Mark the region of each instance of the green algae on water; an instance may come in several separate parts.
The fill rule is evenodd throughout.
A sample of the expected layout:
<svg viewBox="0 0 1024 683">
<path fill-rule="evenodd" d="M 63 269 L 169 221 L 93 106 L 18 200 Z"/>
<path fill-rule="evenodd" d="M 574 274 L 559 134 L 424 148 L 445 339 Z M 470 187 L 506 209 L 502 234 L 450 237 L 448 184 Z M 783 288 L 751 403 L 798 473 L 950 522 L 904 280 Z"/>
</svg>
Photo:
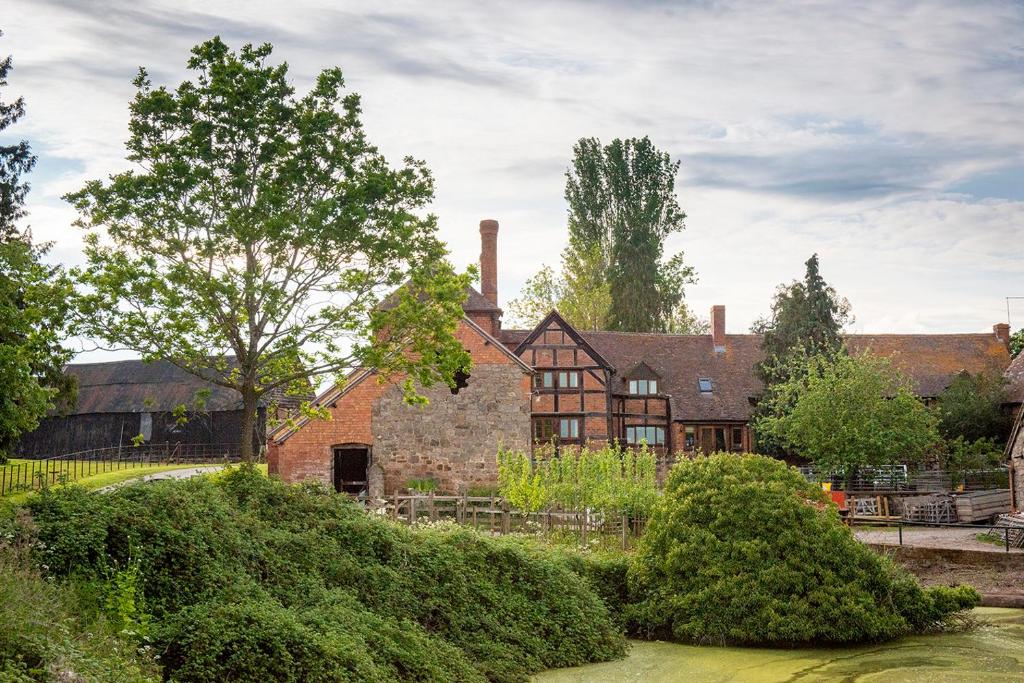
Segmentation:
<svg viewBox="0 0 1024 683">
<path fill-rule="evenodd" d="M 1024 681 L 1024 609 L 978 608 L 972 611 L 980 625 L 965 632 L 906 637 L 889 643 L 843 648 L 801 648 L 792 650 L 730 647 L 701 647 L 662 642 L 633 641 L 626 660 L 546 672 L 533 679 L 539 683 L 635 683 L 705 683 L 730 681 L 756 683 L 845 681 L 851 683 L 936 683 L 968 681 L 975 683 Z"/>
</svg>

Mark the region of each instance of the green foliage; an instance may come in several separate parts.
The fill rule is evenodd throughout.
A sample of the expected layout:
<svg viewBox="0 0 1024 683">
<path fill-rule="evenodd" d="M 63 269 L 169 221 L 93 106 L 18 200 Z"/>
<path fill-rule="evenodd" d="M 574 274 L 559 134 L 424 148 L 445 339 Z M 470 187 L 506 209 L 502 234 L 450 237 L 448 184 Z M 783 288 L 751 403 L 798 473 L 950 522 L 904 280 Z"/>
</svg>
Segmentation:
<svg viewBox="0 0 1024 683">
<path fill-rule="evenodd" d="M 818 355 L 831 359 L 843 352 L 841 333 L 843 327 L 852 319 L 849 302 L 839 296 L 820 274 L 818 257 L 816 253 L 805 263 L 806 269 L 804 279 L 777 287 L 769 316 L 755 322 L 750 331 L 763 335 L 762 343 L 763 359 L 758 365 L 758 373 L 766 387 L 754 414 L 755 423 L 765 418 L 779 418 L 793 406 L 779 397 L 779 387 L 795 377 L 800 377 L 807 368 L 806 359 Z M 755 429 L 759 451 L 780 456 L 785 453 L 785 445 L 774 439 L 770 431 Z"/>
<path fill-rule="evenodd" d="M 25 140 L 14 144 L 0 146 L 0 384 L 4 392 L 0 405 L 0 464 L 5 463 L 21 434 L 31 431 L 55 404 L 68 402 L 74 398 L 74 384 L 62 371 L 72 354 L 60 344 L 68 334 L 67 320 L 71 309 L 72 288 L 61 268 L 45 265 L 41 260 L 49 248 L 48 244 L 33 244 L 29 231 L 19 231 L 16 224 L 25 214 L 23 204 L 29 187 L 22 177 L 34 168 L 36 158 Z M 20 98 L 7 104 L 0 99 L 0 132 L 16 122 L 24 115 L 24 100 Z M 11 57 L 0 60 L 0 89 L 7 86 L 7 76 L 11 68 Z"/>
<path fill-rule="evenodd" d="M 935 417 L 915 396 L 905 379 L 898 374 L 888 359 L 867 353 L 857 357 L 841 354 L 831 359 L 823 355 L 807 358 L 803 369 L 775 389 L 772 400 L 778 402 L 784 409 L 773 406 L 756 422 L 756 429 L 824 469 L 846 472 L 849 477 L 861 466 L 919 461 L 939 440 Z"/>
<path fill-rule="evenodd" d="M 615 446 L 606 446 L 597 451 L 585 447 L 577 451 L 564 448 L 560 455 L 537 453 L 533 458 L 523 453 L 504 450 L 499 453 L 499 482 L 501 494 L 515 508 L 525 513 L 532 513 L 553 506 L 576 510 L 585 508 L 619 514 L 644 515 L 658 497 L 655 454 L 644 445 L 637 449 L 621 449 Z"/>
<path fill-rule="evenodd" d="M 599 263 L 595 248 L 591 247 L 588 251 L 580 254 L 567 251 L 563 254 L 562 275 L 556 275 L 552 268 L 546 265 L 525 283 L 519 297 L 509 302 L 509 311 L 516 324 L 525 327 L 535 327 L 551 310 L 557 310 L 571 325 L 581 330 L 600 330 L 606 327 L 611 301 L 609 287 L 604 271 Z"/>
<path fill-rule="evenodd" d="M 83 681 L 131 683 L 160 680 L 154 663 L 136 651 L 133 643 L 119 637 L 116 626 L 101 618 L 89 619 L 72 586 L 44 579 L 30 567 L 21 550 L 3 545 L 0 549 L 0 680 L 13 683 L 36 681 Z"/>
<path fill-rule="evenodd" d="M 530 672 L 622 656 L 625 644 L 600 600 L 583 581 L 557 560 L 531 552 L 511 540 L 494 539 L 463 529 L 411 530 L 368 515 L 346 498 L 315 486 L 289 487 L 243 467 L 213 481 L 195 480 L 153 483 L 99 496 L 69 489 L 41 494 L 29 504 L 40 542 L 37 559 L 58 576 L 103 579 L 105 566 L 128 566 L 128 557 L 139 559 L 153 645 L 164 653 L 165 675 L 179 681 L 352 680 L 524 680 Z"/>
<path fill-rule="evenodd" d="M 619 627 L 626 629 L 626 616 L 631 601 L 628 580 L 628 572 L 632 557 L 621 551 L 603 552 L 581 552 L 575 548 L 547 547 L 545 552 L 562 562 L 573 572 L 584 579 L 600 598 Z"/>
<path fill-rule="evenodd" d="M 954 488 L 965 482 L 965 473 L 971 471 L 999 469 L 1004 463 L 1004 456 L 1003 447 L 992 438 L 981 438 L 974 441 L 968 441 L 961 436 L 945 441 L 944 447 L 940 452 L 940 467 L 950 474 L 951 484 Z M 994 476 L 993 489 L 1005 485 L 1005 469 L 1003 474 Z"/>
<path fill-rule="evenodd" d="M 1012 416 L 1002 408 L 1006 398 L 1006 381 L 999 371 L 993 370 L 972 375 L 965 372 L 958 375 L 938 398 L 935 408 L 940 432 L 944 438 L 951 440 L 959 438 L 971 442 L 981 439 L 993 439 L 1005 443 L 1012 423 Z"/>
<path fill-rule="evenodd" d="M 914 578 L 856 540 L 818 489 L 782 462 L 765 456 L 719 454 L 680 462 L 672 469 L 663 498 L 656 507 L 628 574 L 633 604 L 628 610 L 632 627 L 645 636 L 700 643 L 786 644 L 809 643 L 847 643 L 881 640 L 940 627 L 959 611 L 977 605 L 980 596 L 968 587 L 923 590 Z"/>
<path fill-rule="evenodd" d="M 1010 340 L 1010 347 L 1011 357 L 1016 358 L 1024 349 L 1024 327 L 1011 335 Z"/>
<path fill-rule="evenodd" d="M 694 281 L 692 268 L 684 265 L 681 253 L 663 261 L 664 240 L 668 237 L 683 230 L 685 216 L 675 196 L 675 180 L 680 165 L 669 154 L 656 149 L 647 136 L 643 138 L 617 139 L 604 146 L 595 138 L 581 138 L 574 147 L 574 158 L 567 176 L 565 195 L 569 208 L 569 255 L 565 260 L 571 273 L 574 262 L 602 264 L 611 300 L 607 322 L 610 329 L 643 332 L 665 331 L 672 313 L 682 299 L 684 285 Z"/>
<path fill-rule="evenodd" d="M 407 490 L 423 493 L 427 493 L 436 491 L 438 487 L 438 483 L 435 479 L 429 478 L 425 478 L 421 479 L 411 479 L 407 481 L 406 486 Z"/>
<path fill-rule="evenodd" d="M 562 255 L 561 278 L 547 265 L 527 282 L 520 296 L 511 303 L 510 310 L 519 325 L 533 326 L 554 308 L 571 324 L 581 330 L 611 329 L 642 332 L 666 331 L 684 334 L 702 333 L 703 326 L 687 309 L 683 300 L 685 286 L 695 281 L 693 268 L 684 264 L 681 253 L 664 259 L 664 240 L 683 229 L 685 216 L 675 196 L 675 179 L 680 165 L 645 138 L 615 139 L 608 146 L 593 138 L 583 138 L 576 143 L 571 167 L 567 173 L 565 196 L 569 215 L 569 243 Z"/>
<path fill-rule="evenodd" d="M 306 96 L 296 96 L 285 64 L 270 65 L 271 45 L 246 45 L 235 53 L 216 37 L 194 48 L 187 66 L 196 76 L 173 89 L 153 86 L 145 69 L 135 78 L 136 94 L 130 108 L 128 158 L 136 167 L 104 181 L 93 181 L 68 197 L 80 214 L 78 224 L 86 230 L 87 266 L 78 273 L 84 287 L 83 324 L 87 334 L 139 351 L 146 359 L 163 358 L 214 383 L 238 391 L 245 411 L 240 439 L 245 456 L 251 455 L 257 403 L 279 390 L 301 396 L 309 392 L 309 378 L 329 374 L 342 376 L 355 366 L 404 375 L 407 401 L 423 401 L 415 388 L 443 381 L 453 385 L 455 372 L 468 366 L 469 356 L 454 337 L 471 274 L 456 275 L 436 234 L 436 218 L 420 215 L 433 198 L 434 182 L 424 163 L 409 159 L 394 169 L 365 137 L 359 95 L 346 92 L 339 68 L 321 71 Z M 397 288 L 385 307 L 380 306 L 385 295 Z"/>
</svg>

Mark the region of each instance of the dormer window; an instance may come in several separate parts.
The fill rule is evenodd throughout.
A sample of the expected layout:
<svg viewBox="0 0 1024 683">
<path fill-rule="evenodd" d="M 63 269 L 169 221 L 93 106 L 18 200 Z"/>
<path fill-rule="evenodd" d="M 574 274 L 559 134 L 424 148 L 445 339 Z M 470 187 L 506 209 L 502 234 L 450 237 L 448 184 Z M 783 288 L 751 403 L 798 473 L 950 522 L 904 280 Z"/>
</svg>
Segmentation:
<svg viewBox="0 0 1024 683">
<path fill-rule="evenodd" d="M 654 379 L 636 379 L 632 380 L 629 380 L 629 394 L 634 395 L 654 395 L 658 393 L 658 380 Z"/>
<path fill-rule="evenodd" d="M 638 396 L 653 396 L 659 394 L 660 385 L 660 377 L 650 366 L 643 362 L 640 362 L 630 370 L 623 375 L 629 395 Z"/>
<path fill-rule="evenodd" d="M 698 382 L 699 384 L 699 389 L 702 394 L 710 394 L 712 391 L 712 380 L 709 378 L 699 378 Z"/>
</svg>

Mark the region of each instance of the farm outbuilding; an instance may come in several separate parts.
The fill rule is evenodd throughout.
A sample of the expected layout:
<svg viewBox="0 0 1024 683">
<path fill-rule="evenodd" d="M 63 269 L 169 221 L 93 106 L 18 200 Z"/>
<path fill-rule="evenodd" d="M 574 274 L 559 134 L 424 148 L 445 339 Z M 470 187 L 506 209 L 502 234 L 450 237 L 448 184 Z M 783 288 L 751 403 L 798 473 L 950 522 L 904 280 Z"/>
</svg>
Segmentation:
<svg viewBox="0 0 1024 683">
<path fill-rule="evenodd" d="M 208 445 L 232 449 L 239 443 L 242 418 L 241 402 L 239 392 L 213 384 L 164 361 L 125 360 L 121 361 L 69 365 L 65 371 L 76 379 L 78 386 L 77 403 L 65 414 L 54 414 L 44 419 L 36 430 L 23 436 L 15 453 L 20 457 L 41 458 L 97 449 L 131 445 L 136 436 L 141 435 L 145 443 Z M 259 406 L 257 434 L 266 435 L 267 404 Z M 186 420 L 179 420 L 175 411 L 184 405 Z M 262 444 L 266 437 L 261 436 L 257 442 Z"/>
</svg>

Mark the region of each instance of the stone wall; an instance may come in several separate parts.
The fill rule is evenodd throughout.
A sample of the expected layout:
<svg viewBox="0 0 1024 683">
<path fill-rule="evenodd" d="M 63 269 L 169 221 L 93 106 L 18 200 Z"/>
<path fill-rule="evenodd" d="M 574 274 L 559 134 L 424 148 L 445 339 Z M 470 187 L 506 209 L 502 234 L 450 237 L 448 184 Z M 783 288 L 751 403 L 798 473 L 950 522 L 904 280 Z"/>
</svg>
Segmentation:
<svg viewBox="0 0 1024 683">
<path fill-rule="evenodd" d="M 1016 438 L 1014 443 L 1010 444 L 1010 473 L 1013 480 L 1011 484 L 1015 499 L 1013 502 L 1015 511 L 1024 511 L 1024 423 L 1022 423 L 1016 434 Z"/>
<path fill-rule="evenodd" d="M 388 387 L 373 405 L 371 422 L 373 434 L 372 470 L 377 470 L 377 477 L 371 477 L 371 496 L 387 495 L 404 488 L 409 479 L 433 478 L 439 483 L 439 492 L 461 493 L 471 486 L 494 485 L 497 480 L 496 456 L 500 446 L 526 451 L 530 443 L 530 377 L 518 366 L 508 362 L 499 364 L 478 364 L 473 367 L 467 386 L 454 396 L 447 386 L 436 386 L 424 392 L 431 402 L 423 407 L 404 404 L 399 386 Z"/>
</svg>

